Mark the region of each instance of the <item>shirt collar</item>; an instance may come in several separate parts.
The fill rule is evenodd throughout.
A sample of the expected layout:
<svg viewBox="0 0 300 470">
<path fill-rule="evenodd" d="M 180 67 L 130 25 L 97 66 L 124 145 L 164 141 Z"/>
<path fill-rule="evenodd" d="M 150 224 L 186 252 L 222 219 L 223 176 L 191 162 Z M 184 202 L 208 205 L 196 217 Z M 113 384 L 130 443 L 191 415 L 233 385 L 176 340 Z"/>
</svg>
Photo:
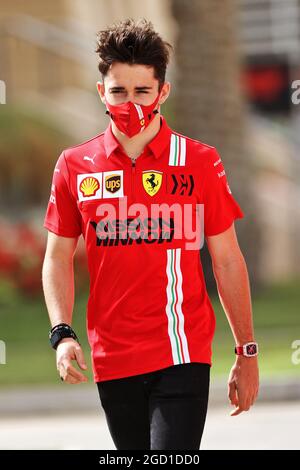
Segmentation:
<svg viewBox="0 0 300 470">
<path fill-rule="evenodd" d="M 159 131 L 153 139 L 146 145 L 150 150 L 153 154 L 156 159 L 160 157 L 169 142 L 172 131 L 165 120 L 164 116 L 160 115 L 161 121 L 161 126 Z M 110 122 L 104 133 L 104 145 L 107 158 L 118 148 L 122 148 L 120 143 L 114 135 L 111 128 L 111 122 Z"/>
</svg>

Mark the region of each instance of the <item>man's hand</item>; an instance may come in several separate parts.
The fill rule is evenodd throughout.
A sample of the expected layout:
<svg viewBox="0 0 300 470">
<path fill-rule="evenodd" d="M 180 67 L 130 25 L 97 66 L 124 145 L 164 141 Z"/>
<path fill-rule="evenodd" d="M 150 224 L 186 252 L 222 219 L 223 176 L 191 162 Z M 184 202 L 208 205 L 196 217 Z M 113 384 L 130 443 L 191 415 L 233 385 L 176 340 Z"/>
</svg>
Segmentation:
<svg viewBox="0 0 300 470">
<path fill-rule="evenodd" d="M 87 366 L 85 362 L 83 352 L 81 347 L 78 342 L 71 338 L 63 338 L 59 343 L 57 347 L 56 353 L 56 357 L 57 369 L 61 377 L 67 382 L 71 384 L 75 384 L 88 381 L 87 377 L 80 372 L 72 365 L 72 361 L 76 360 L 78 364 L 81 369 L 86 370 Z"/>
<path fill-rule="evenodd" d="M 235 416 L 244 411 L 248 411 L 256 399 L 258 394 L 259 384 L 259 374 L 257 357 L 251 357 L 237 356 L 236 363 L 231 369 L 228 381 L 228 395 L 229 401 L 237 408 L 231 412 L 231 416 Z"/>
</svg>

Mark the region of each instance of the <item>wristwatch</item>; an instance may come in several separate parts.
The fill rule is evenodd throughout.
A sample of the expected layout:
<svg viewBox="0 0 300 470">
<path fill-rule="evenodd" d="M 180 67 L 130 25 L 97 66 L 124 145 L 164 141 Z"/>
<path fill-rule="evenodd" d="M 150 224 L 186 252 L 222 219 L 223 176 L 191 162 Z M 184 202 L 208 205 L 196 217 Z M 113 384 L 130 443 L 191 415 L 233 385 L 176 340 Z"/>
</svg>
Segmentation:
<svg viewBox="0 0 300 470">
<path fill-rule="evenodd" d="M 59 343 L 62 339 L 67 338 L 72 338 L 78 342 L 80 344 L 77 336 L 74 331 L 70 326 L 70 325 L 63 323 L 56 325 L 50 330 L 49 335 L 50 345 L 51 343 L 52 348 L 56 350 Z"/>
<path fill-rule="evenodd" d="M 235 354 L 240 355 L 242 355 L 248 357 L 253 357 L 258 355 L 258 344 L 255 342 L 250 342 L 248 343 L 243 344 L 245 345 L 237 346 L 235 348 Z"/>
</svg>

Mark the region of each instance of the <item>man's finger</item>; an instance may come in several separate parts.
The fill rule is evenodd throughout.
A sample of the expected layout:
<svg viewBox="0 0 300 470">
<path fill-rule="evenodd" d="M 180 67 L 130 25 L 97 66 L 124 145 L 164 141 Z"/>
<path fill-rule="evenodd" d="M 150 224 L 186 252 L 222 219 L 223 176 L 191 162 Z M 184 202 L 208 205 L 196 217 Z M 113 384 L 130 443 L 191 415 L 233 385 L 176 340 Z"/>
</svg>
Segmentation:
<svg viewBox="0 0 300 470">
<path fill-rule="evenodd" d="M 228 397 L 232 405 L 234 405 L 238 406 L 238 401 L 237 390 L 235 382 L 230 382 L 228 385 Z"/>
<path fill-rule="evenodd" d="M 230 415 L 232 416 L 236 416 L 243 412 L 244 410 L 240 407 L 239 406 L 233 411 L 232 411 Z"/>
<path fill-rule="evenodd" d="M 251 404 L 249 400 L 245 401 L 245 399 L 242 403 L 240 400 L 239 404 L 235 410 L 231 412 L 231 416 L 235 416 L 241 413 L 249 410 L 251 406 Z"/>
<path fill-rule="evenodd" d="M 84 357 L 83 352 L 80 346 L 76 346 L 75 349 L 75 353 L 76 359 L 78 364 L 81 369 L 86 370 L 87 368 L 87 366 Z"/>
<path fill-rule="evenodd" d="M 62 363 L 61 362 L 58 368 L 59 373 L 61 377 L 63 377 L 66 382 L 69 377 L 71 377 L 77 381 L 78 379 L 77 375 L 72 373 L 71 367 L 73 370 L 72 366 L 69 367 L 69 361 Z M 76 369 L 75 370 L 77 373 Z M 81 380 L 80 381 L 81 383 Z"/>
<path fill-rule="evenodd" d="M 244 399 L 244 407 L 245 407 L 249 409 L 253 404 L 256 398 L 256 394 L 253 390 L 252 392 L 248 392 L 246 397 Z"/>
<path fill-rule="evenodd" d="M 87 381 L 87 378 L 74 367 L 72 365 L 69 361 L 64 361 L 62 364 L 63 367 L 68 376 L 69 375 L 80 381 Z"/>
<path fill-rule="evenodd" d="M 60 376 L 63 377 L 64 382 L 72 384 L 76 384 L 79 383 L 77 379 L 74 378 L 74 377 L 67 374 L 63 375 Z"/>
<path fill-rule="evenodd" d="M 60 375 L 63 376 L 65 382 L 72 384 L 77 384 L 82 382 L 82 381 L 75 377 L 71 374 L 67 373 L 63 367 L 61 374 L 60 372 Z"/>
<path fill-rule="evenodd" d="M 257 398 L 258 393 L 256 392 L 255 392 L 252 397 L 251 402 L 251 407 L 253 405 Z"/>
<path fill-rule="evenodd" d="M 251 406 L 246 403 L 240 403 L 236 408 L 236 409 L 231 412 L 231 416 L 235 416 L 240 414 L 241 413 L 249 410 Z"/>
</svg>

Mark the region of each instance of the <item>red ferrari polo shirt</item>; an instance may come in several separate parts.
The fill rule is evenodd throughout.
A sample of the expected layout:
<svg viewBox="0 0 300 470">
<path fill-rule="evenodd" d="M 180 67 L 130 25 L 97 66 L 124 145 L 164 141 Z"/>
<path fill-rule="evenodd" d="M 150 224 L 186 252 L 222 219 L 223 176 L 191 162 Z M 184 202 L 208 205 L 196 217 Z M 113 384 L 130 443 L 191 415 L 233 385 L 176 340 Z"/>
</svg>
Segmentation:
<svg viewBox="0 0 300 470">
<path fill-rule="evenodd" d="M 87 310 L 87 331 L 91 352 L 95 382 L 140 374 L 187 362 L 202 362 L 212 364 L 212 351 L 211 346 L 215 328 L 215 315 L 207 292 L 201 264 L 199 244 L 189 243 L 200 228 L 204 236 L 216 235 L 228 229 L 235 219 L 244 215 L 230 190 L 222 161 L 215 148 L 175 132 L 167 124 L 162 115 L 160 131 L 133 163 L 113 134 L 110 123 L 106 130 L 92 139 L 63 151 L 59 157 L 54 171 L 50 197 L 43 226 L 58 235 L 65 237 L 78 237 L 82 234 L 85 240 L 90 278 L 90 289 Z M 197 229 L 196 223 L 201 218 L 201 223 Z"/>
</svg>

